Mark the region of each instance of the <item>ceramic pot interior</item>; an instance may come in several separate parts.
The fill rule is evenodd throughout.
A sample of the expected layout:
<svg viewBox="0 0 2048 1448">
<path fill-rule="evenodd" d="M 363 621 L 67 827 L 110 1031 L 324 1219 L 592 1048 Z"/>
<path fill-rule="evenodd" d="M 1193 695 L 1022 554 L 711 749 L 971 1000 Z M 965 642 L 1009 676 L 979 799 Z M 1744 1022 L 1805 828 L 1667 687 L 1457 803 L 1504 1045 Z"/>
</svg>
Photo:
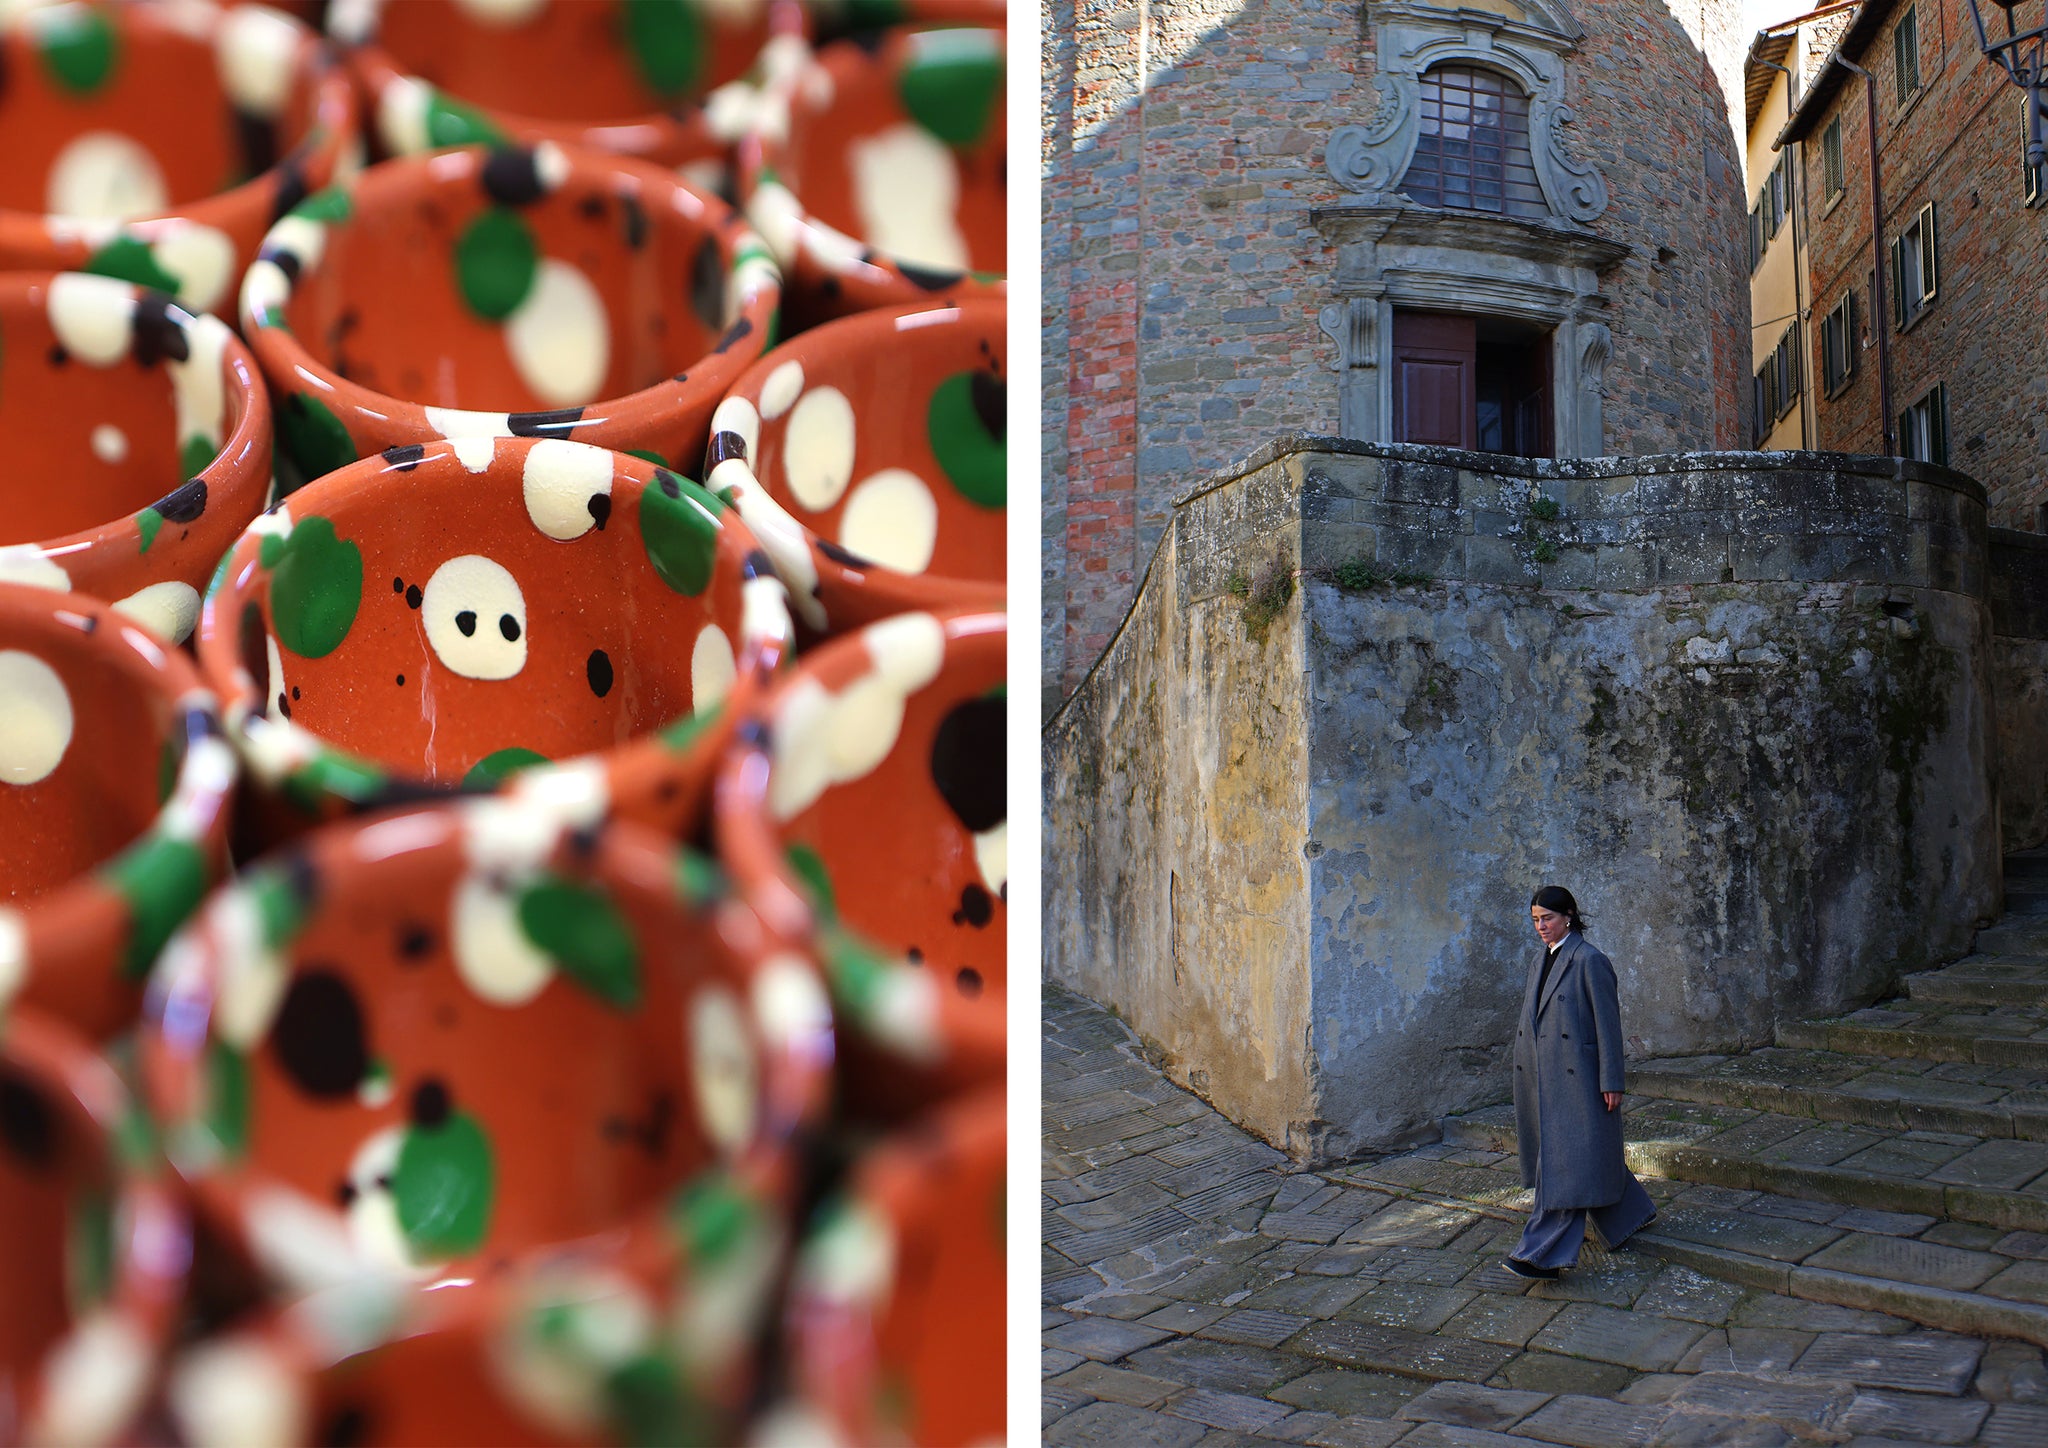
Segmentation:
<svg viewBox="0 0 2048 1448">
<path fill-rule="evenodd" d="M 374 42 L 403 70 L 464 101 L 509 114 L 543 120 L 596 123 L 626 121 L 696 101 L 713 87 L 744 74 L 769 36 L 769 5 L 742 8 L 685 0 L 553 0 L 521 7 L 515 19 L 494 11 L 488 23 L 478 18 L 482 7 L 453 0 L 402 0 L 381 6 Z"/>
<path fill-rule="evenodd" d="M 832 84 L 798 91 L 786 145 L 778 148 L 777 170 L 810 215 L 904 265 L 945 273 L 1006 270 L 1005 94 L 1002 32 L 975 28 L 898 33 L 874 53 L 847 42 L 829 47 L 819 58 Z"/>
<path fill-rule="evenodd" d="M 723 522 L 722 505 L 694 484 L 635 459 L 566 441 L 500 441 L 490 469 L 473 475 L 449 443 L 391 450 L 292 496 L 290 537 L 264 540 L 255 560 L 236 565 L 236 581 L 248 590 L 226 627 L 272 718 L 290 720 L 332 744 L 415 778 L 453 784 L 479 771 L 485 780 L 541 759 L 558 760 L 624 743 L 716 702 L 734 679 L 742 616 L 744 548 Z"/>
<path fill-rule="evenodd" d="M 111 858 L 149 826 L 171 789 L 183 757 L 184 733 L 173 700 L 144 657 L 163 647 L 138 627 L 107 618 L 96 626 L 124 628 L 140 643 L 140 650 L 97 644 L 81 616 L 66 613 L 59 602 L 49 615 L 0 608 L 0 900 L 21 905 Z"/>
<path fill-rule="evenodd" d="M 758 1114 L 760 1043 L 744 1011 L 747 971 L 701 920 L 684 912 L 669 882 L 604 862 L 590 868 L 511 867 L 490 848 L 505 822 L 463 825 L 457 811 L 425 811 L 326 833 L 303 855 L 244 874 L 247 901 L 265 921 L 290 920 L 273 945 L 277 984 L 262 983 L 269 966 L 236 957 L 227 904 L 200 921 L 213 993 L 203 1046 L 163 1028 L 149 1048 L 179 1052 L 202 1081 L 192 1095 L 166 1090 L 160 1069 L 150 1075 L 160 1108 L 175 1121 L 198 1111 L 240 1179 L 286 1184 L 341 1211 L 357 1250 L 403 1270 L 497 1268 L 525 1249 L 615 1228 L 739 1144 Z"/>
<path fill-rule="evenodd" d="M 144 7 L 69 3 L 27 14 L 0 42 L 7 85 L 0 89 L 0 208 L 112 221 L 157 214 L 225 191 L 270 169 L 305 138 L 316 109 L 315 73 L 298 59 L 311 33 L 256 9 L 226 15 L 206 33 L 194 33 Z"/>
<path fill-rule="evenodd" d="M 155 293 L 133 293 L 126 285 L 95 277 L 0 282 L 0 429 L 11 441 L 0 512 L 0 545 L 52 540 L 98 527 L 164 502 L 156 528 L 192 522 L 204 499 L 171 497 L 215 459 L 249 407 L 245 384 L 228 369 L 225 328 L 212 318 L 196 321 Z M 107 346 L 107 338 L 126 339 L 126 346 Z"/>
<path fill-rule="evenodd" d="M 1006 307 L 999 301 L 893 316 L 877 313 L 830 323 L 802 334 L 764 359 L 737 388 L 760 408 L 761 424 L 753 462 L 757 480 L 800 524 L 858 558 L 901 572 L 999 582 L 1005 577 Z"/>
<path fill-rule="evenodd" d="M 774 752 L 769 785 L 769 813 L 801 876 L 827 893 L 840 919 L 874 944 L 923 964 L 945 989 L 971 999 L 1006 990 L 1005 637 L 998 631 L 940 639 L 932 616 L 912 614 L 869 627 L 850 645 L 812 656 L 781 694 L 770 725 Z"/>
<path fill-rule="evenodd" d="M 287 326 L 318 362 L 363 388 L 432 407 L 511 412 L 546 411 L 617 398 L 690 370 L 712 352 L 728 324 L 727 280 L 734 256 L 715 230 L 727 213 L 654 172 L 617 163 L 573 167 L 552 191 L 536 179 L 534 151 L 506 150 L 493 161 L 397 161 L 366 171 L 352 194 L 349 218 L 328 228 L 323 256 L 300 272 L 284 314 Z M 560 163 L 562 152 L 546 145 L 540 152 Z"/>
</svg>

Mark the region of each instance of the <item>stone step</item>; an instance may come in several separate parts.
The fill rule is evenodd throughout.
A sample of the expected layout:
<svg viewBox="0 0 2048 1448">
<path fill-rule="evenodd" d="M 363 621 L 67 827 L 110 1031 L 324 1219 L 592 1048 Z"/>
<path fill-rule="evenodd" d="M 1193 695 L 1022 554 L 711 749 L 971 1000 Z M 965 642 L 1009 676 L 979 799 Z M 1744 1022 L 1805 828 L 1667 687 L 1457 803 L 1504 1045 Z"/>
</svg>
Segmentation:
<svg viewBox="0 0 2048 1448">
<path fill-rule="evenodd" d="M 1915 1001 L 1939 1001 L 1987 1005 L 2025 1005 L 2048 1006 L 2048 959 L 2029 956 L 2001 956 L 1976 954 L 1938 970 L 1913 973 L 1903 977 L 1908 997 Z"/>
<path fill-rule="evenodd" d="M 1978 932 L 1975 943 L 1976 951 L 1994 954 L 2048 956 L 2048 921 L 2029 915 L 2003 917 L 1995 924 Z"/>
<path fill-rule="evenodd" d="M 1852 1055 L 1919 1059 L 2048 1070 L 2048 1007 L 2012 1005 L 1984 1006 L 1904 997 L 1833 1019 L 1781 1024 L 1775 1034 L 1780 1047 L 1833 1051 Z"/>
<path fill-rule="evenodd" d="M 2033 882 L 2018 885 L 2008 882 L 2005 893 L 2005 905 L 2008 915 L 2025 916 L 2037 916 L 2048 915 L 2048 888 L 2036 888 Z"/>
<path fill-rule="evenodd" d="M 2008 884 L 2031 880 L 2048 882 L 2048 849 L 2034 849 L 2005 856 L 2003 862 L 2004 877 Z"/>
<path fill-rule="evenodd" d="M 1950 1133 L 1897 1132 L 1736 1108 L 1632 1096 L 1625 1104 L 1626 1160 L 1637 1175 L 1822 1201 L 1890 1213 L 1909 1213 L 2011 1231 L 2048 1232 L 2048 1143 Z M 1495 1107 L 1446 1119 L 1443 1141 L 1454 1146 L 1505 1154 L 1516 1150 L 1512 1107 Z"/>
</svg>

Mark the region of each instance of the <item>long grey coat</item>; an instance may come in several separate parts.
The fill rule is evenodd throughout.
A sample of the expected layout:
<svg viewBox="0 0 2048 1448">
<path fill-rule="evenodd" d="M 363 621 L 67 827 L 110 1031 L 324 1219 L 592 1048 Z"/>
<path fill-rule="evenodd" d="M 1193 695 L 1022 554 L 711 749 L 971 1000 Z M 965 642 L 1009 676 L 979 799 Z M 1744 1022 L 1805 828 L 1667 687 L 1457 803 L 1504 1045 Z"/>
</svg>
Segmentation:
<svg viewBox="0 0 2048 1448">
<path fill-rule="evenodd" d="M 1514 1097 L 1522 1183 L 1537 1190 L 1537 1210 L 1603 1207 L 1620 1199 L 1627 1177 L 1623 1157 L 1621 1111 L 1607 1112 L 1600 1093 L 1624 1090 L 1623 1051 L 1615 973 L 1608 958 L 1575 932 L 1566 935 L 1540 1001 L 1536 998 L 1542 952 L 1529 967 L 1515 1047 Z"/>
</svg>

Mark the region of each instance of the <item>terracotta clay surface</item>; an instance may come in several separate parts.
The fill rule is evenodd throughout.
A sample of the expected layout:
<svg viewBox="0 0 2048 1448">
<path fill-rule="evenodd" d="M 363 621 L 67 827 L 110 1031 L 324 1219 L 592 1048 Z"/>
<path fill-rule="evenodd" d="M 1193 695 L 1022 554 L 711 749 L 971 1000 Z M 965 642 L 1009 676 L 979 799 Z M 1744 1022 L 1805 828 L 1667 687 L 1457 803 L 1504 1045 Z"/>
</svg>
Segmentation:
<svg viewBox="0 0 2048 1448">
<path fill-rule="evenodd" d="M 131 1441 L 181 1311 L 192 1237 L 147 1130 L 116 1072 L 71 1031 L 32 1009 L 10 1009 L 0 1027 L 0 1222 L 0 1303 L 0 1392 L 6 1400 L 8 1441 L 91 1445 Z"/>
<path fill-rule="evenodd" d="M 835 632 L 900 611 L 968 606 L 1000 610 L 1005 597 L 1007 347 L 1005 303 L 997 298 L 865 313 L 801 332 L 750 367 L 716 411 L 704 468 L 707 484 L 734 502 L 789 584 L 798 618 L 814 632 Z"/>
<path fill-rule="evenodd" d="M 789 0 L 739 7 L 688 0 L 539 0 L 486 7 L 449 0 L 341 0 L 329 10 L 328 32 L 344 49 L 367 98 L 374 139 L 383 155 L 408 155 L 455 145 L 555 142 L 630 155 L 672 167 L 709 165 L 715 171 L 731 136 L 720 132 L 720 106 L 703 104 L 715 89 L 752 70 L 773 35 L 786 35 L 800 47 L 808 9 Z"/>
<path fill-rule="evenodd" d="M 650 165 L 542 144 L 532 148 L 475 149 L 388 161 L 303 204 L 273 228 L 241 288 L 240 322 L 277 397 L 280 458 L 309 480 L 387 448 L 459 436 L 568 437 L 689 466 L 702 452 L 712 411 L 725 390 L 768 345 L 780 294 L 778 271 L 761 242 L 731 208 Z"/>
<path fill-rule="evenodd" d="M 602 750 L 615 756 L 576 776 L 575 788 L 624 796 L 634 813 L 692 829 L 708 793 L 712 762 L 729 729 L 716 707 L 736 690 L 743 700 L 764 684 L 790 643 L 785 590 L 735 514 L 697 483 L 637 458 L 559 439 L 473 439 L 393 449 L 308 486 L 256 522 L 231 553 L 202 619 L 197 652 L 258 783 L 306 819 L 401 800 L 421 789 L 492 788 L 509 773 Z"/>
<path fill-rule="evenodd" d="M 266 393 L 250 353 L 221 320 L 188 313 L 158 293 L 97 275 L 0 275 L 0 431 L 11 440 L 0 493 L 0 580 L 105 598 L 175 643 L 186 640 L 196 623 L 201 595 L 221 554 L 262 507 L 270 485 L 270 412 Z"/>
<path fill-rule="evenodd" d="M 814 944 L 825 964 L 841 1030 L 841 1086 L 851 1110 L 892 1115 L 973 1082 L 1000 1077 L 1004 1055 L 1007 905 L 1005 622 L 1001 614 L 908 612 L 806 653 L 740 730 L 719 776 L 715 819 L 721 857 L 771 930 Z"/>
<path fill-rule="evenodd" d="M 329 184 L 355 144 L 355 100 L 344 71 L 304 24 L 259 6 L 223 10 L 202 1 L 174 6 L 70 3 L 29 11 L 0 40 L 0 270 L 86 270 L 164 289 L 194 311 L 225 310 L 267 227 L 306 196 Z"/>
<path fill-rule="evenodd" d="M 793 328 L 867 309 L 1000 292 L 1004 285 L 1006 225 L 1004 39 L 1002 30 L 955 27 L 886 31 L 870 45 L 840 42 L 818 51 L 812 71 L 789 86 L 787 123 L 764 127 L 740 142 L 740 187 L 748 213 L 785 269 Z"/>
<path fill-rule="evenodd" d="M 822 1416 L 851 1444 L 951 1444 L 999 1441 L 1004 1431 L 1006 1102 L 1000 1089 L 967 1097 L 926 1115 L 858 1160 L 841 1195 L 823 1209 L 798 1262 L 787 1320 L 788 1355 L 805 1412 Z M 867 1264 L 864 1273 L 845 1270 L 853 1262 Z"/>
<path fill-rule="evenodd" d="M 309 836 L 301 848 L 243 872 L 165 952 L 142 1041 L 142 1075 L 174 1163 L 194 1189 L 203 1214 L 286 1297 L 373 1268 L 454 1289 L 497 1273 L 532 1249 L 616 1231 L 714 1169 L 742 1176 L 757 1196 L 783 1198 L 795 1183 L 788 1144 L 820 1108 L 831 1045 L 824 989 L 799 956 L 773 949 L 708 868 L 649 835 L 519 797 L 478 800 L 340 825 Z"/>
<path fill-rule="evenodd" d="M 96 601 L 0 584 L 0 1004 L 26 1002 L 99 1039 L 131 1024 L 141 1004 L 141 983 L 159 948 L 197 903 L 225 860 L 226 814 L 237 770 L 209 695 L 188 660 L 138 624 Z"/>
</svg>

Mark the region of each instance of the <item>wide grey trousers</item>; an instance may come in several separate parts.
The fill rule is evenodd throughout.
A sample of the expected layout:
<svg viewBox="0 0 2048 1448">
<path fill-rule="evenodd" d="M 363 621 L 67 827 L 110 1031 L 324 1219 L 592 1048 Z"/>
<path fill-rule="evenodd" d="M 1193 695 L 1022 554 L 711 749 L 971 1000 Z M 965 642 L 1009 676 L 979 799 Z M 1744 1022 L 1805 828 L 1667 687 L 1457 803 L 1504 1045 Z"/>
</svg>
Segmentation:
<svg viewBox="0 0 2048 1448">
<path fill-rule="evenodd" d="M 1622 1196 L 1614 1203 L 1596 1208 L 1533 1210 L 1520 1243 L 1512 1255 L 1523 1262 L 1542 1267 L 1568 1268 L 1577 1262 L 1589 1219 L 1608 1248 L 1619 1247 L 1657 1213 L 1653 1200 L 1632 1174 L 1627 1174 Z"/>
</svg>

